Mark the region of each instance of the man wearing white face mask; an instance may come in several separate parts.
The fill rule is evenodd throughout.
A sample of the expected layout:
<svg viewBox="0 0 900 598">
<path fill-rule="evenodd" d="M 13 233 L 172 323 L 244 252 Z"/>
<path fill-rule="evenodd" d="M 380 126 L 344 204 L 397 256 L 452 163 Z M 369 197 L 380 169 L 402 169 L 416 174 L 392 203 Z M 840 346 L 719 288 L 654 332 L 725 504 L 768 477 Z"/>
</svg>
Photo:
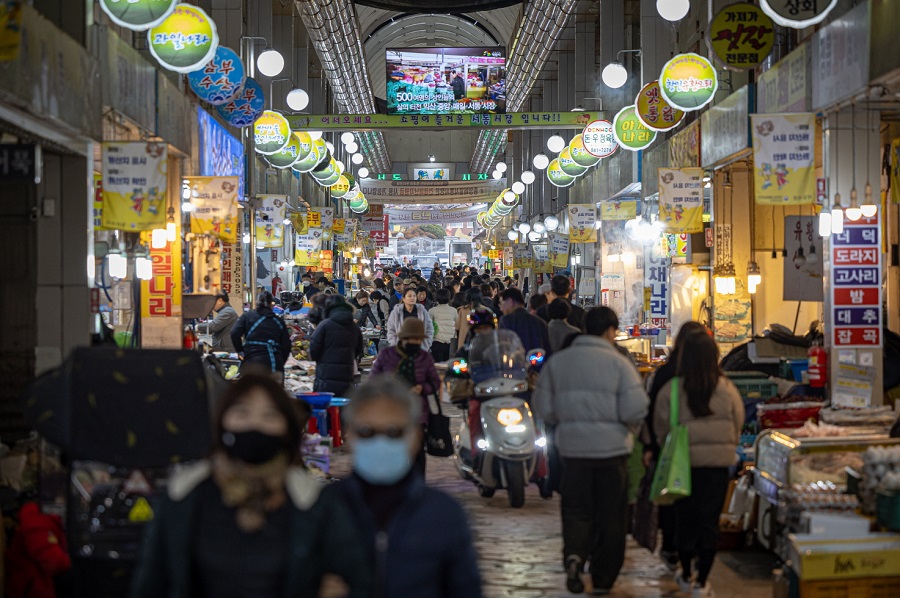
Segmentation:
<svg viewBox="0 0 900 598">
<path fill-rule="evenodd" d="M 348 429 L 348 439 L 353 455 L 353 474 L 345 480 L 326 489 L 325 495 L 337 496 L 346 503 L 375 570 L 376 577 L 372 595 L 378 598 L 404 598 L 412 596 L 481 598 L 482 594 L 475 552 L 466 516 L 461 506 L 447 494 L 426 486 L 422 477 L 412 469 L 413 460 L 422 443 L 420 421 L 422 402 L 401 380 L 389 375 L 381 375 L 360 386 L 345 413 Z"/>
</svg>

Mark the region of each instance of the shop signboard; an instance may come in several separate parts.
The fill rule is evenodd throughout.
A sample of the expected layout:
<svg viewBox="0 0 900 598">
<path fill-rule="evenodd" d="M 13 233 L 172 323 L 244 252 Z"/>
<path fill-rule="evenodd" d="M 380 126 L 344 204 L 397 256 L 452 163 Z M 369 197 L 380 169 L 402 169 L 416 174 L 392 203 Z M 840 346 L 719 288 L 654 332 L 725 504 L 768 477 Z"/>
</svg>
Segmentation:
<svg viewBox="0 0 900 598">
<path fill-rule="evenodd" d="M 701 168 L 686 168 L 680 169 L 658 168 L 659 190 L 659 220 L 662 224 L 665 233 L 698 233 L 703 231 L 703 179 L 704 173 Z"/>
<path fill-rule="evenodd" d="M 265 155 L 274 154 L 283 150 L 288 144 L 292 138 L 290 126 L 284 116 L 277 112 L 266 109 L 253 125 L 255 148 L 257 152 Z"/>
<path fill-rule="evenodd" d="M 533 265 L 533 270 L 537 273 L 546 273 L 551 271 L 549 256 L 549 252 L 547 242 L 543 243 L 531 245 Z"/>
<path fill-rule="evenodd" d="M 569 129 L 580 130 L 593 121 L 603 118 L 603 112 L 524 112 L 500 114 L 437 114 L 427 115 L 350 114 L 291 115 L 287 117 L 293 129 L 300 131 L 316 130 L 337 131 L 353 131 L 403 129 L 432 130 L 449 130 L 458 128 L 481 129 L 487 128 L 504 129 L 549 129 L 558 130 Z"/>
<path fill-rule="evenodd" d="M 797 29 L 803 29 L 822 22 L 836 5 L 838 0 L 761 0 L 762 10 L 771 17 L 774 22 L 784 27 L 789 27 Z"/>
<path fill-rule="evenodd" d="M 602 221 L 624 221 L 636 219 L 637 209 L 637 200 L 628 198 L 618 198 L 616 199 L 609 199 L 601 202 L 600 213 Z"/>
<path fill-rule="evenodd" d="M 595 120 L 587 125 L 582 132 L 582 144 L 589 154 L 597 158 L 604 158 L 613 154 L 616 150 L 618 146 L 614 133 L 613 124 L 606 120 Z M 588 166 L 593 164 L 583 164 L 581 165 Z"/>
<path fill-rule="evenodd" d="M 348 194 L 354 183 L 351 182 L 352 176 L 346 173 L 345 173 L 340 176 L 338 180 L 330 189 L 332 198 L 339 199 L 344 197 Z"/>
<path fill-rule="evenodd" d="M 812 216 L 786 216 L 784 220 L 784 247 L 787 252 L 787 258 L 784 262 L 783 275 L 783 301 L 824 301 L 823 280 L 823 248 L 822 239 L 817 232 L 817 218 Z"/>
<path fill-rule="evenodd" d="M 585 146 L 584 137 L 583 133 L 575 136 L 570 142 L 568 148 L 571 156 L 575 163 L 584 167 L 590 167 L 595 165 L 600 162 L 600 158 L 591 154 Z M 611 123 L 610 125 L 610 139 L 612 140 L 613 152 L 617 146 L 611 131 Z"/>
<path fill-rule="evenodd" d="M 758 113 L 805 112 L 809 110 L 811 97 L 810 62 L 811 53 L 809 44 L 804 43 L 768 70 L 760 75 L 758 80 L 757 109 Z"/>
<path fill-rule="evenodd" d="M 701 161 L 700 148 L 701 150 L 700 120 L 699 118 L 668 139 L 669 155 L 669 161 L 668 165 L 675 168 L 696 167 L 701 165 Z"/>
<path fill-rule="evenodd" d="M 690 263 L 691 243 L 691 235 L 684 233 L 680 234 L 665 234 L 660 237 L 660 247 L 663 254 L 670 258 L 686 258 Z"/>
<path fill-rule="evenodd" d="M 762 205 L 804 205 L 816 203 L 815 144 L 815 115 L 811 113 L 751 115 L 751 128 L 753 144 L 754 170 L 754 194 L 756 203 Z"/>
<path fill-rule="evenodd" d="M 287 197 L 282 195 L 257 195 L 261 201 L 259 206 L 256 210 L 255 232 L 257 247 L 266 248 L 281 248 L 284 244 L 284 225 Z"/>
<path fill-rule="evenodd" d="M 4 2 L 0 7 L 0 62 L 7 62 L 15 59 L 18 53 L 21 37 L 21 30 L 22 2 L 15 2 Z"/>
<path fill-rule="evenodd" d="M 862 218 L 855 222 L 845 218 L 843 233 L 831 235 L 831 266 L 832 346 L 837 349 L 862 348 L 879 348 L 883 345 L 882 332 L 882 282 L 880 210 L 873 218 Z"/>
<path fill-rule="evenodd" d="M 596 220 L 596 208 L 594 204 L 570 204 L 568 207 L 568 223 L 569 239 L 570 243 L 593 243 L 597 241 Z"/>
<path fill-rule="evenodd" d="M 513 248 L 514 254 L 514 258 L 513 267 L 517 269 L 528 269 L 533 267 L 533 253 L 529 247 L 525 246 L 517 246 Z"/>
<path fill-rule="evenodd" d="M 748 148 L 749 144 L 749 118 L 751 95 L 751 85 L 746 85 L 703 113 L 701 117 L 701 155 L 703 167 L 710 167 Z"/>
<path fill-rule="evenodd" d="M 188 73 L 188 80 L 191 87 L 199 99 L 216 106 L 226 104 L 236 97 L 243 89 L 246 78 L 246 73 L 242 61 L 235 51 L 224 46 L 219 46 L 212 59 L 206 65 L 199 69 Z"/>
<path fill-rule="evenodd" d="M 708 59 L 693 53 L 687 53 L 675 56 L 664 65 L 659 78 L 660 89 L 665 100 L 672 106 L 683 111 L 691 111 L 698 110 L 713 100 L 718 87 L 717 72 Z"/>
<path fill-rule="evenodd" d="M 515 259 L 515 255 L 514 248 L 510 246 L 504 246 L 502 253 L 503 265 L 504 269 L 508 270 L 513 268 L 514 263 Z"/>
<path fill-rule="evenodd" d="M 264 110 L 265 102 L 265 97 L 262 87 L 255 79 L 248 77 L 245 81 L 244 88 L 236 98 L 229 102 L 216 108 L 217 112 L 228 124 L 238 128 L 246 127 L 254 123 Z"/>
<path fill-rule="evenodd" d="M 238 199 L 237 195 L 238 185 L 238 177 L 204 177 L 184 177 L 190 188 L 190 203 L 192 207 L 190 212 L 191 232 L 197 235 L 211 235 L 226 243 L 233 243 L 237 242 Z"/>
<path fill-rule="evenodd" d="M 568 266 L 569 254 L 569 239 L 567 235 L 563 233 L 553 232 L 548 232 L 548 244 L 550 265 L 555 268 L 565 268 Z"/>
<path fill-rule="evenodd" d="M 754 69 L 771 53 L 775 40 L 775 29 L 773 21 L 755 5 L 745 2 L 739 2 L 725 7 L 718 12 L 709 25 L 709 44 L 714 54 L 726 67 L 734 69 Z"/>
<path fill-rule="evenodd" d="M 503 181 L 402 181 L 366 179 L 359 182 L 361 192 L 374 204 L 438 204 L 483 203 L 493 202 L 503 190 L 505 186 Z"/>
<path fill-rule="evenodd" d="M 38 183 L 40 181 L 41 155 L 40 146 L 33 144 L 0 144 L 0 181 L 18 181 Z"/>
<path fill-rule="evenodd" d="M 201 8 L 187 4 L 179 4 L 166 19 L 148 30 L 148 45 L 151 53 L 165 69 L 185 74 L 197 70 L 210 61 L 215 54 L 219 41 L 215 23 Z"/>
<path fill-rule="evenodd" d="M 578 177 L 586 173 L 587 168 L 578 164 L 573 158 L 569 147 L 567 145 L 560 153 L 558 157 L 560 168 L 562 171 L 570 176 Z"/>
<path fill-rule="evenodd" d="M 141 280 L 141 318 L 158 318 L 165 317 L 180 318 L 182 311 L 182 246 L 181 227 L 176 219 L 177 230 L 174 241 L 168 241 L 162 248 L 153 248 L 151 241 L 151 233 L 148 229 L 141 233 L 142 243 L 149 248 L 149 254 L 152 264 L 152 277 L 148 280 Z"/>
<path fill-rule="evenodd" d="M 135 31 L 143 31 L 161 23 L 172 14 L 180 0 L 99 0 L 100 7 L 116 25 Z"/>
<path fill-rule="evenodd" d="M 891 141 L 890 150 L 890 178 L 889 182 L 890 190 L 890 201 L 895 204 L 900 203 L 900 138 L 896 138 Z"/>
<path fill-rule="evenodd" d="M 655 131 L 667 131 L 678 125 L 684 117 L 685 112 L 673 107 L 663 98 L 660 90 L 659 81 L 652 81 L 643 87 L 638 94 L 635 104 L 636 112 L 638 118 L 644 126 Z"/>
<path fill-rule="evenodd" d="M 230 303 L 234 306 L 239 306 L 243 304 L 243 243 L 242 239 L 243 233 L 243 225 L 242 218 L 237 218 L 235 225 L 235 235 L 236 241 L 232 243 L 223 243 L 222 250 L 222 271 L 221 278 L 222 290 L 229 295 Z"/>
<path fill-rule="evenodd" d="M 811 77 L 812 81 L 812 111 L 819 111 L 855 95 L 866 88 L 869 82 L 869 26 L 868 11 L 870 3 L 866 2 L 857 6 L 815 33 L 812 43 Z"/>
<path fill-rule="evenodd" d="M 156 142 L 102 142 L 103 209 L 102 214 L 102 224 L 105 228 L 129 231 L 142 231 L 165 227 L 166 220 L 167 176 L 167 149 L 165 144 Z"/>
<path fill-rule="evenodd" d="M 668 277 L 671 261 L 654 246 L 645 246 L 644 288 L 645 292 L 649 291 L 649 298 L 648 315 L 651 325 L 659 327 L 663 327 L 667 324 L 669 316 L 669 307 L 670 287 Z"/>
<path fill-rule="evenodd" d="M 554 158 L 549 164 L 546 171 L 546 176 L 550 183 L 557 187 L 567 187 L 572 185 L 575 181 L 576 177 L 568 174 L 563 170 L 559 158 Z"/>
<path fill-rule="evenodd" d="M 631 105 L 624 108 L 615 116 L 613 129 L 615 140 L 623 149 L 631 151 L 637 151 L 650 145 L 656 138 L 656 132 L 646 127 L 637 116 L 635 106 Z"/>
</svg>

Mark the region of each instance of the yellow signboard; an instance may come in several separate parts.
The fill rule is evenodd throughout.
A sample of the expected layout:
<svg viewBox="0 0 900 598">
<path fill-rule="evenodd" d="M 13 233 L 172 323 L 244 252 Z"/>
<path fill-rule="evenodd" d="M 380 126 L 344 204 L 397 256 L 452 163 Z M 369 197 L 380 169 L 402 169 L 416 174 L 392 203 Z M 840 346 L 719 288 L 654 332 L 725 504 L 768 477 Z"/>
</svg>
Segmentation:
<svg viewBox="0 0 900 598">
<path fill-rule="evenodd" d="M 344 234 L 346 227 L 346 219 L 339 218 L 333 220 L 332 231 L 335 234 Z"/>
<path fill-rule="evenodd" d="M 141 317 L 180 317 L 182 313 L 182 250 L 181 227 L 177 226 L 174 241 L 168 241 L 163 248 L 153 248 L 151 241 L 151 231 L 145 231 L 141 233 L 141 240 L 144 245 L 150 248 L 149 254 L 152 264 L 152 278 L 148 280 L 141 280 Z M 176 225 L 180 220 L 180 216 L 176 215 Z"/>
<path fill-rule="evenodd" d="M 754 69 L 771 53 L 775 40 L 775 27 L 771 19 L 757 6 L 743 1 L 725 7 L 715 16 L 709 27 L 709 43 L 715 56 L 727 67 L 737 69 Z"/>
<path fill-rule="evenodd" d="M 710 102 L 714 98 L 718 85 L 717 74 L 715 69 L 708 59 L 693 53 L 678 54 L 665 64 L 659 78 L 660 89 L 663 96 L 669 104 L 684 111 L 691 111 L 698 110 Z"/>
<path fill-rule="evenodd" d="M 310 228 L 321 228 L 322 224 L 322 216 L 321 212 L 313 211 L 307 212 L 307 226 Z"/>
<path fill-rule="evenodd" d="M 592 204 L 571 204 L 568 206 L 569 218 L 569 241 L 572 243 L 591 243 L 596 242 L 597 238 L 596 223 L 596 207 Z"/>
<path fill-rule="evenodd" d="M 686 168 L 680 169 L 658 168 L 659 184 L 659 220 L 662 224 L 666 233 L 695 233 L 702 232 L 703 226 L 702 214 L 703 210 L 703 179 L 704 171 L 700 168 Z"/>
<path fill-rule="evenodd" d="M 130 231 L 140 231 L 164 228 L 166 223 L 167 169 L 167 150 L 165 144 L 152 142 L 102 142 L 102 161 L 103 207 L 101 219 L 104 228 Z"/>
<path fill-rule="evenodd" d="M 647 128 L 657 131 L 667 131 L 678 125 L 684 117 L 684 112 L 673 107 L 662 97 L 658 81 L 652 81 L 642 88 L 636 99 L 635 105 L 637 117 Z"/>
</svg>

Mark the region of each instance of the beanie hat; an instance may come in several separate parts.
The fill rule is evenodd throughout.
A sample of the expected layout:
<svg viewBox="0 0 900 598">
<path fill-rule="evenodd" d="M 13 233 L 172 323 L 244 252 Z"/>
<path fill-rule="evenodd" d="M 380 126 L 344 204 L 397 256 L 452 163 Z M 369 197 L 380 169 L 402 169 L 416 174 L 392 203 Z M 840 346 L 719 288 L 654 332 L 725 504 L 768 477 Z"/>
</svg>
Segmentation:
<svg viewBox="0 0 900 598">
<path fill-rule="evenodd" d="M 425 339 L 425 330 L 424 323 L 416 317 L 408 317 L 403 322 L 398 332 L 398 339 L 403 340 L 416 338 L 421 339 Z"/>
</svg>

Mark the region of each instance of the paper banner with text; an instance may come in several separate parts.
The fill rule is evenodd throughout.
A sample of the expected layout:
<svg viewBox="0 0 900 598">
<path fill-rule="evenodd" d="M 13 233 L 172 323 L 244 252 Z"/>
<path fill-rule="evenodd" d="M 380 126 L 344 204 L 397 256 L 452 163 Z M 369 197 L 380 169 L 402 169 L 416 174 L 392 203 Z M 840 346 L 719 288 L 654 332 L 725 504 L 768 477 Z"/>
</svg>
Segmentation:
<svg viewBox="0 0 900 598">
<path fill-rule="evenodd" d="M 812 204 L 816 201 L 815 144 L 815 113 L 796 113 L 792 114 L 751 114 L 751 131 L 753 143 L 754 171 L 754 191 L 756 204 L 764 205 L 793 205 Z"/>
<path fill-rule="evenodd" d="M 297 234 L 295 244 L 295 254 L 294 258 L 296 266 L 310 267 L 311 266 L 318 266 L 319 262 L 319 258 L 321 231 L 317 230 L 304 234 Z"/>
<path fill-rule="evenodd" d="M 531 249 L 527 246 L 517 246 L 513 248 L 513 267 L 517 269 L 528 269 L 533 267 L 533 255 Z"/>
<path fill-rule="evenodd" d="M 165 143 L 147 142 L 102 142 L 102 174 L 103 196 L 102 224 L 104 228 L 137 231 L 165 228 L 167 213 L 167 149 Z"/>
<path fill-rule="evenodd" d="M 597 238 L 596 229 L 596 207 L 592 204 L 571 204 L 568 206 L 569 218 L 569 241 L 572 243 L 591 243 L 596 242 Z"/>
<path fill-rule="evenodd" d="M 287 196 L 277 195 L 259 195 L 261 202 L 260 206 L 256 211 L 256 242 L 258 247 L 269 248 L 281 248 L 284 243 L 284 221 L 286 209 Z"/>
<path fill-rule="evenodd" d="M 606 221 L 626 221 L 636 218 L 636 199 L 609 199 L 601 203 L 601 220 Z"/>
<path fill-rule="evenodd" d="M 475 181 L 403 181 L 364 179 L 359 182 L 361 191 L 371 204 L 435 204 L 486 203 L 493 202 L 506 187 L 505 180 Z"/>
<path fill-rule="evenodd" d="M 659 220 L 662 224 L 666 233 L 697 233 L 703 231 L 703 170 L 699 168 L 686 168 L 680 169 L 658 168 L 659 184 Z"/>
<path fill-rule="evenodd" d="M 238 193 L 239 178 L 224 176 L 220 177 L 210 176 L 200 176 L 198 177 L 185 177 L 189 184 L 191 191 L 190 202 L 192 206 L 190 215 L 191 229 L 192 234 L 205 234 L 214 236 L 226 243 L 235 243 L 237 239 Z"/>
<path fill-rule="evenodd" d="M 548 232 L 548 241 L 550 265 L 555 268 L 565 268 L 568 266 L 569 254 L 569 239 L 566 234 L 554 232 Z"/>
</svg>

